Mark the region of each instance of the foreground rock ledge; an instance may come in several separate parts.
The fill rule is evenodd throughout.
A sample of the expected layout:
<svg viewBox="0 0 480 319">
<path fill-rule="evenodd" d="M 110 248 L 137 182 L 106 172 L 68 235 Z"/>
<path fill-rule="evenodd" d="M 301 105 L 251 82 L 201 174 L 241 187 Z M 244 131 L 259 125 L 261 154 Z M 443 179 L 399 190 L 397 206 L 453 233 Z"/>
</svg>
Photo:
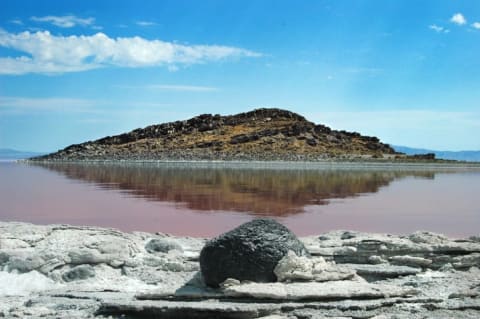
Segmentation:
<svg viewBox="0 0 480 319">
<path fill-rule="evenodd" d="M 39 318 L 77 318 L 100 317 L 159 318 L 356 318 L 480 318 L 480 238 L 453 240 L 437 234 L 420 232 L 404 236 L 338 231 L 300 239 L 313 258 L 300 257 L 288 253 L 275 270 L 281 282 L 265 283 L 240 282 L 228 279 L 217 289 L 206 287 L 199 271 L 199 253 L 207 240 L 203 239 L 173 237 L 164 234 L 126 233 L 111 229 L 57 225 L 40 226 L 20 223 L 0 223 L 0 309 L 0 317 Z"/>
</svg>

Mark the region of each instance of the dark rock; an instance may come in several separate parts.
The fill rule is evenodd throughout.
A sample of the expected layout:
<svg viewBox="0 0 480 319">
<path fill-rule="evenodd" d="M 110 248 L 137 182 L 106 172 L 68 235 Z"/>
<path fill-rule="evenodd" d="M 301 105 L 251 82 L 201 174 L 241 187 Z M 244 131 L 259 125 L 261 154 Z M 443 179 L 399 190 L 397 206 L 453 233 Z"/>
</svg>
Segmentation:
<svg viewBox="0 0 480 319">
<path fill-rule="evenodd" d="M 317 144 L 316 140 L 312 138 L 308 138 L 306 141 L 308 145 L 312 146 L 316 146 Z"/>
<path fill-rule="evenodd" d="M 433 153 L 428 153 L 424 154 L 415 154 L 410 156 L 415 159 L 426 160 L 434 160 L 435 158 L 435 154 Z"/>
<path fill-rule="evenodd" d="M 243 134 L 239 134 L 232 137 L 230 143 L 233 144 L 245 143 L 249 141 L 249 137 L 247 135 Z"/>
<path fill-rule="evenodd" d="M 244 224 L 207 242 L 200 254 L 200 265 L 202 274 L 206 284 L 213 287 L 217 287 L 228 278 L 233 278 L 239 280 L 248 280 L 258 282 L 275 282 L 277 278 L 273 271 L 279 261 L 291 250 L 299 256 L 304 255 L 308 255 L 306 248 L 297 238 L 293 233 L 289 231 L 286 227 L 271 219 L 257 219 Z"/>
<path fill-rule="evenodd" d="M 62 275 L 62 279 L 67 282 L 86 279 L 95 276 L 95 272 L 94 268 L 90 265 L 80 265 L 73 268 L 66 272 Z"/>
<path fill-rule="evenodd" d="M 315 125 L 314 130 L 315 133 L 324 134 L 328 134 L 332 131 L 329 127 L 319 124 L 321 125 Z"/>
<path fill-rule="evenodd" d="M 355 238 L 357 236 L 353 233 L 348 231 L 346 231 L 341 235 L 341 239 L 344 240 Z"/>
<path fill-rule="evenodd" d="M 240 134 L 232 137 L 230 141 L 230 144 L 238 144 L 245 143 L 258 140 L 259 139 L 259 135 L 255 134 L 245 135 L 247 134 Z"/>
<path fill-rule="evenodd" d="M 167 253 L 171 250 L 176 250 L 183 251 L 182 247 L 177 243 L 164 239 L 158 238 L 156 238 L 151 240 L 146 244 L 145 248 L 148 252 L 153 253 L 158 252 Z"/>
<path fill-rule="evenodd" d="M 257 134 L 262 137 L 271 136 L 277 135 L 279 132 L 279 130 L 277 129 L 268 129 L 261 131 Z"/>
</svg>

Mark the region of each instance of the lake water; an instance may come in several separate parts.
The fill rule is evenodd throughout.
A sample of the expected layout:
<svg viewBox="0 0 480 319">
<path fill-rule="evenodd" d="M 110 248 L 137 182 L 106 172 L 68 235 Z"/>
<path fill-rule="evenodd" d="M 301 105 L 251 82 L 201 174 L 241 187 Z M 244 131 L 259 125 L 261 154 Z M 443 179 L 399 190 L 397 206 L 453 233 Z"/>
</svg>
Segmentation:
<svg viewBox="0 0 480 319">
<path fill-rule="evenodd" d="M 403 234 L 423 229 L 458 237 L 480 234 L 480 168 L 451 168 L 410 166 L 402 167 L 321 164 L 317 165 L 297 164 L 215 164 L 193 163 L 131 164 L 65 164 L 31 165 L 9 162 L 0 162 L 0 220 L 30 222 L 40 224 L 58 223 L 112 227 L 127 231 L 163 232 L 178 235 L 209 237 L 217 235 L 257 216 L 272 217 L 289 227 L 298 235 L 311 235 L 337 229 L 342 229 Z"/>
</svg>

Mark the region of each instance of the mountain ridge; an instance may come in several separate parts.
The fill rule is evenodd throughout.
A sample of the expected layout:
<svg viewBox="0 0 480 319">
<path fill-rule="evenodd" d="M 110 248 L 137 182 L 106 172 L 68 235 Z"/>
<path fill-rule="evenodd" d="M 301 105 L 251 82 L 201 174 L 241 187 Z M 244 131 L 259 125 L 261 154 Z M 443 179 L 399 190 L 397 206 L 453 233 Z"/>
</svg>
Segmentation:
<svg viewBox="0 0 480 319">
<path fill-rule="evenodd" d="M 429 149 L 419 148 L 415 148 L 406 146 L 392 145 L 393 148 L 398 152 L 404 153 L 408 155 L 424 154 L 429 153 L 433 153 L 437 159 L 450 160 L 462 161 L 475 162 L 480 162 L 480 151 L 471 150 L 455 151 L 442 151 Z"/>
<path fill-rule="evenodd" d="M 18 150 L 7 148 L 0 148 L 0 159 L 5 160 L 14 160 L 25 159 L 36 156 L 40 156 L 46 153 L 42 152 L 38 152 L 26 151 Z"/>
<path fill-rule="evenodd" d="M 383 143 L 376 137 L 364 136 L 359 133 L 334 130 L 324 125 L 311 122 L 301 115 L 290 111 L 274 108 L 260 108 L 248 112 L 224 116 L 217 114 L 202 114 L 186 120 L 152 125 L 114 136 L 108 136 L 92 141 L 71 145 L 57 152 L 35 158 L 33 160 L 294 160 L 315 160 L 345 158 L 392 158 L 400 155 L 390 145 Z"/>
</svg>

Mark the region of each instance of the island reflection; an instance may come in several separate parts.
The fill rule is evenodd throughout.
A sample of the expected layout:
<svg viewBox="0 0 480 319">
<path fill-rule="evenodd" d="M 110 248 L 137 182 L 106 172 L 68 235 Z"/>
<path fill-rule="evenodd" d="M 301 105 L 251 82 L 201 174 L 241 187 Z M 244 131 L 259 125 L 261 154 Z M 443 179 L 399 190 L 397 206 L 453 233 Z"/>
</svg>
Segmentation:
<svg viewBox="0 0 480 319">
<path fill-rule="evenodd" d="M 90 183 L 101 189 L 118 190 L 127 195 L 152 201 L 175 203 L 191 210 L 208 212 L 221 211 L 230 211 L 246 213 L 259 216 L 283 217 L 304 212 L 306 207 L 312 205 L 327 205 L 331 199 L 348 198 L 370 193 L 375 193 L 395 180 L 409 176 L 430 179 L 434 179 L 434 173 L 429 171 L 362 170 L 302 169 L 259 169 L 209 168 L 169 165 L 136 165 L 43 163 L 40 166 L 59 173 L 72 180 Z"/>
</svg>

